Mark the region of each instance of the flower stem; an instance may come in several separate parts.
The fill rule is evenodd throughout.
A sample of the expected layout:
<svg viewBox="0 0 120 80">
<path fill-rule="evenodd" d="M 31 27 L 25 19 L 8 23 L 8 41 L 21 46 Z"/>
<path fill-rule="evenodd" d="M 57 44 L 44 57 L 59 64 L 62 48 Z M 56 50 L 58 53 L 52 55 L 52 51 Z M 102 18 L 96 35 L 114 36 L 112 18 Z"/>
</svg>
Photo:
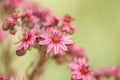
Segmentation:
<svg viewBox="0 0 120 80">
<path fill-rule="evenodd" d="M 32 71 L 28 78 L 30 80 L 36 80 L 34 79 L 36 75 L 40 75 L 41 71 L 42 68 L 44 64 L 46 59 L 46 55 L 44 50 L 39 48 L 38 47 L 38 51 L 40 55 L 39 59 Z"/>
</svg>

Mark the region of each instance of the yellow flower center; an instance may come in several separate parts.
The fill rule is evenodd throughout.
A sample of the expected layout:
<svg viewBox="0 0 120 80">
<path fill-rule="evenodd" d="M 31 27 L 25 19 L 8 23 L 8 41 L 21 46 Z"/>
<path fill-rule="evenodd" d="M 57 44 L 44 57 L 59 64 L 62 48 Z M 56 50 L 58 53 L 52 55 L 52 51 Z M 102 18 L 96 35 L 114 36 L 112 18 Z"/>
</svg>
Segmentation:
<svg viewBox="0 0 120 80">
<path fill-rule="evenodd" d="M 56 35 L 52 38 L 52 40 L 55 44 L 56 43 L 60 42 L 60 37 Z"/>
<path fill-rule="evenodd" d="M 23 34 L 23 40 L 25 41 L 29 40 L 31 36 L 27 34 Z"/>
<path fill-rule="evenodd" d="M 84 66 L 83 66 L 81 70 L 80 68 L 80 70 L 82 74 L 86 74 L 90 72 L 89 68 Z"/>
<path fill-rule="evenodd" d="M 83 74 L 86 74 L 88 71 L 85 67 L 82 71 Z"/>
</svg>

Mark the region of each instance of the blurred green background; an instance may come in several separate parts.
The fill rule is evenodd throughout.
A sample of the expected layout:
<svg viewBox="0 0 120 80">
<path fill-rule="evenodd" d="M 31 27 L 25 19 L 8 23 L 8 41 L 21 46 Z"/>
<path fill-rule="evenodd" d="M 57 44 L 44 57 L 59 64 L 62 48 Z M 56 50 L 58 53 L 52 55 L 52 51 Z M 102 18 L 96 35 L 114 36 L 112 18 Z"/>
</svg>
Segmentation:
<svg viewBox="0 0 120 80">
<path fill-rule="evenodd" d="M 85 48 L 89 58 L 89 63 L 92 67 L 93 69 L 97 69 L 102 66 L 108 67 L 113 65 L 117 65 L 120 66 L 120 0 L 32 0 L 40 5 L 50 8 L 51 10 L 54 14 L 62 17 L 66 13 L 71 15 L 71 16 L 75 18 L 74 25 L 78 27 L 76 32 L 73 38 L 74 41 Z M 52 61 L 47 62 L 46 66 L 45 75 L 39 80 L 70 80 L 70 72 L 67 66 L 68 65 L 63 65 L 59 66 L 55 64 L 55 62 L 51 60 Z M 16 57 L 16 58 L 12 66 L 17 70 L 18 70 L 18 76 L 23 77 L 25 73 L 25 70 L 30 62 L 35 60 L 37 56 L 38 55 L 36 50 L 32 50 L 32 53 L 31 51 L 27 52 L 29 53 L 22 57 Z M 17 65 L 18 67 L 15 66 Z"/>
</svg>

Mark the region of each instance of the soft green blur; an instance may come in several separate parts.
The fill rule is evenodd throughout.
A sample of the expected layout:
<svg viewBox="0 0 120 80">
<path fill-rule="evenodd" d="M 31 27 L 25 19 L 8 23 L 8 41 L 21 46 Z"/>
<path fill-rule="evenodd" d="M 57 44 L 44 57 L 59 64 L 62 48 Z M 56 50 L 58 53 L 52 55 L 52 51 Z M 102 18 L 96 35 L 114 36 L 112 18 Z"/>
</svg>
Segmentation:
<svg viewBox="0 0 120 80">
<path fill-rule="evenodd" d="M 89 59 L 89 63 L 92 67 L 93 69 L 97 69 L 102 66 L 108 67 L 113 65 L 117 65 L 120 66 L 120 0 L 33 0 L 33 1 L 38 3 L 43 6 L 50 8 L 51 10 L 54 14 L 62 17 L 65 14 L 69 14 L 73 17 L 75 18 L 74 25 L 78 26 L 77 27 L 77 30 L 74 36 L 73 35 L 73 40 L 80 45 L 84 47 L 85 47 L 86 51 L 88 54 Z M 54 61 L 48 61 L 46 65 L 45 75 L 40 79 L 43 80 L 70 80 L 70 72 L 67 66 L 68 65 L 62 65 L 60 66 L 56 65 Z M 18 76 L 24 76 L 25 69 L 29 66 L 28 65 L 31 61 L 35 61 L 37 56 L 38 55 L 36 50 L 31 50 L 34 52 L 29 51 L 28 53 L 30 53 L 22 57 L 16 57 L 13 66 L 18 72 Z"/>
<path fill-rule="evenodd" d="M 75 20 L 73 23 L 78 27 L 76 33 L 73 38 L 74 41 L 80 45 L 85 47 L 89 57 L 89 62 L 94 69 L 96 69 L 102 66 L 106 66 L 108 67 L 114 65 L 119 65 L 120 67 L 120 0 L 41 0 L 41 4 L 45 6 L 50 8 L 56 16 L 57 15 L 62 16 L 67 13 L 68 14 L 72 15 L 75 19 Z M 48 75 L 48 77 L 46 76 L 45 80 L 69 80 L 70 75 L 68 71 L 68 70 L 63 69 L 61 74 L 61 70 L 57 69 L 56 68 L 56 66 L 52 68 L 48 67 L 51 72 L 53 70 L 52 74 L 55 74 L 53 75 L 52 76 L 50 72 Z M 62 76 L 65 75 L 68 74 L 68 76 L 64 77 Z M 40 0 L 35 0 L 38 2 L 40 2 Z M 58 72 L 53 71 L 55 70 Z M 56 75 L 57 74 L 59 75 Z"/>
</svg>

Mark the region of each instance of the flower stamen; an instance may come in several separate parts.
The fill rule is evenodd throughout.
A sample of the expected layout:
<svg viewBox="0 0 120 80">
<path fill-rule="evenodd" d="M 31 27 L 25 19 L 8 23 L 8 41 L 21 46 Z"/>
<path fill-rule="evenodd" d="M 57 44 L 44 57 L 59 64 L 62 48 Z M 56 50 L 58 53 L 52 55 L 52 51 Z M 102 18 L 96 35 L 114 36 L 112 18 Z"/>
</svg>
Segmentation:
<svg viewBox="0 0 120 80">
<path fill-rule="evenodd" d="M 56 35 L 52 38 L 52 40 L 55 44 L 56 43 L 60 42 L 60 37 Z"/>
</svg>

